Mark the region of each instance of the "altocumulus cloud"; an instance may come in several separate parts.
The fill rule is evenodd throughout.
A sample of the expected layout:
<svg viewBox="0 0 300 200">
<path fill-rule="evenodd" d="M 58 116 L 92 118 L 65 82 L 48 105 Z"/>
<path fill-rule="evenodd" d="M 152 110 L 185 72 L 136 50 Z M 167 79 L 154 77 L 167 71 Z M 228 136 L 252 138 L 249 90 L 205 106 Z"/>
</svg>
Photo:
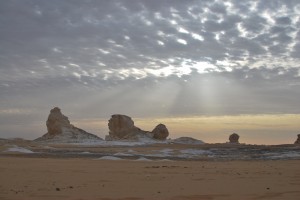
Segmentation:
<svg viewBox="0 0 300 200">
<path fill-rule="evenodd" d="M 58 0 L 11 0 L 0 2 L 0 86 L 1 96 L 0 116 L 4 124 L 15 115 L 20 117 L 23 109 L 27 119 L 38 119 L 46 114 L 52 106 L 57 105 L 72 112 L 73 117 L 106 117 L 115 112 L 139 116 L 210 115 L 281 113 L 299 113 L 300 59 L 300 4 L 298 0 L 230 1 L 217 0 L 189 1 L 134 1 Z"/>
</svg>

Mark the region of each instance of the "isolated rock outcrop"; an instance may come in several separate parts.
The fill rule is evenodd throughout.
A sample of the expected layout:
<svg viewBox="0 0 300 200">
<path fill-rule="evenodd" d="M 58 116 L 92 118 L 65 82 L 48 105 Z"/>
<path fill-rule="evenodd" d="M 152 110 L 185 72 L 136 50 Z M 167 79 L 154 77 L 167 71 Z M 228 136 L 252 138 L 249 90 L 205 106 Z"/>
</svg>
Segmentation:
<svg viewBox="0 0 300 200">
<path fill-rule="evenodd" d="M 232 143 L 238 144 L 239 142 L 239 135 L 235 133 L 234 133 L 230 135 L 229 138 L 229 142 Z"/>
<path fill-rule="evenodd" d="M 295 144 L 299 144 L 300 146 L 300 134 L 296 135 L 298 136 L 297 141 L 296 139 Z"/>
<path fill-rule="evenodd" d="M 72 125 L 68 119 L 68 117 L 64 116 L 61 112 L 60 108 L 56 107 L 51 110 L 47 120 L 46 123 L 47 128 L 48 132 L 41 137 L 36 139 L 35 141 L 40 141 L 55 140 L 63 142 L 79 142 L 82 140 L 90 139 L 95 140 L 100 140 L 102 139 L 93 134 L 87 132 Z"/>
<path fill-rule="evenodd" d="M 164 124 L 160 124 L 158 125 L 154 128 L 152 132 L 153 136 L 154 139 L 163 140 L 164 140 L 169 136 L 169 132 L 167 128 Z"/>
<path fill-rule="evenodd" d="M 152 132 L 142 130 L 134 125 L 134 121 L 128 116 L 119 114 L 116 114 L 112 115 L 108 122 L 109 134 L 110 135 L 106 136 L 106 140 L 138 140 L 142 138 L 147 138 L 159 140 L 164 140 L 168 137 L 169 133 L 168 130 L 165 125 L 161 124 L 157 125 Z"/>
</svg>

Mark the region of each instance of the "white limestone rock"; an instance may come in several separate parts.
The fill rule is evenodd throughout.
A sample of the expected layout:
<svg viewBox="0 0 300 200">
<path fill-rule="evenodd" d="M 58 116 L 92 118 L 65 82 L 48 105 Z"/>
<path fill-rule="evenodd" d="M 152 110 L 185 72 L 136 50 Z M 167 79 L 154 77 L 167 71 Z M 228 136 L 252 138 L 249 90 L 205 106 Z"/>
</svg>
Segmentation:
<svg viewBox="0 0 300 200">
<path fill-rule="evenodd" d="M 85 140 L 102 140 L 101 138 L 93 134 L 87 132 L 83 130 L 72 125 L 68 119 L 68 117 L 64 116 L 61 112 L 60 108 L 56 107 L 51 110 L 46 123 L 47 128 L 48 132 L 41 137 L 38 138 L 34 141 L 44 141 L 67 142 L 72 142 L 70 143 L 76 142 L 74 143 L 82 142 Z"/>
</svg>

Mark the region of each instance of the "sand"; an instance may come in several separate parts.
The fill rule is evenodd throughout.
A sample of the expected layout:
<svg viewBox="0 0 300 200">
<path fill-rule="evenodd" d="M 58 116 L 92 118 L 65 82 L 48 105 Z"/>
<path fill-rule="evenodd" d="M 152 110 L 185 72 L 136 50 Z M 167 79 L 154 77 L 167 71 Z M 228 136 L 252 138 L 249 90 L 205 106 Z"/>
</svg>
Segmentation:
<svg viewBox="0 0 300 200">
<path fill-rule="evenodd" d="M 167 161 L 97 160 L 89 158 L 39 158 L 23 157 L 1 156 L 0 161 L 0 200 L 58 200 L 62 199 L 73 200 L 94 200 L 131 199 L 135 200 L 142 199 L 198 200 L 225 199 L 300 199 L 300 160 L 256 161 Z"/>
</svg>

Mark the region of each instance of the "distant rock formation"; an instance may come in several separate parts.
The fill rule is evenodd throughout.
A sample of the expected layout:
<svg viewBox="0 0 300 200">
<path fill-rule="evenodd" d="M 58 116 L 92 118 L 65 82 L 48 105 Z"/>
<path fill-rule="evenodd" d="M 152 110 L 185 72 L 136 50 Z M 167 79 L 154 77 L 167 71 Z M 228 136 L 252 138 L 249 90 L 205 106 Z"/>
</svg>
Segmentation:
<svg viewBox="0 0 300 200">
<path fill-rule="evenodd" d="M 161 140 L 165 140 L 169 135 L 169 133 L 167 128 L 164 124 L 160 124 L 158 125 L 152 130 L 153 138 L 156 139 Z"/>
<path fill-rule="evenodd" d="M 235 133 L 231 134 L 229 137 L 229 141 L 230 143 L 239 144 L 239 135 Z"/>
<path fill-rule="evenodd" d="M 90 139 L 95 140 L 102 140 L 102 139 L 95 135 L 87 132 L 72 125 L 68 119 L 68 117 L 64 116 L 61 112 L 60 108 L 56 107 L 51 110 L 46 123 L 47 128 L 48 132 L 41 137 L 38 138 L 34 141 L 40 141 L 55 140 L 65 142 L 79 142 L 82 140 Z"/>
<path fill-rule="evenodd" d="M 108 126 L 109 128 L 109 135 L 111 138 L 112 139 L 128 139 L 133 137 L 141 131 L 140 129 L 134 126 L 134 122 L 133 121 L 129 116 L 116 114 L 117 115 L 112 115 L 110 119 L 109 120 Z"/>
<path fill-rule="evenodd" d="M 179 144 L 203 144 L 205 143 L 201 140 L 198 140 L 194 138 L 190 137 L 181 137 L 171 140 L 172 143 Z"/>
<path fill-rule="evenodd" d="M 294 144 L 299 144 L 300 146 L 300 134 L 297 135 L 298 137 Z"/>
<path fill-rule="evenodd" d="M 165 125 L 161 124 L 157 125 L 152 132 L 142 130 L 134 125 L 134 121 L 128 116 L 119 114 L 115 114 L 113 115 L 112 115 L 108 122 L 109 131 L 109 135 L 107 137 L 106 135 L 106 140 L 137 140 L 140 138 L 147 138 L 159 140 L 164 140 L 168 137 L 169 133 L 168 130 Z"/>
<path fill-rule="evenodd" d="M 57 135 L 62 133 L 64 127 L 65 128 L 72 128 L 72 124 L 71 126 L 69 119 L 68 121 L 68 117 L 64 116 L 61 112 L 60 108 L 56 107 L 51 110 L 47 120 L 46 123 L 47 128 L 49 136 L 50 135 Z"/>
</svg>

